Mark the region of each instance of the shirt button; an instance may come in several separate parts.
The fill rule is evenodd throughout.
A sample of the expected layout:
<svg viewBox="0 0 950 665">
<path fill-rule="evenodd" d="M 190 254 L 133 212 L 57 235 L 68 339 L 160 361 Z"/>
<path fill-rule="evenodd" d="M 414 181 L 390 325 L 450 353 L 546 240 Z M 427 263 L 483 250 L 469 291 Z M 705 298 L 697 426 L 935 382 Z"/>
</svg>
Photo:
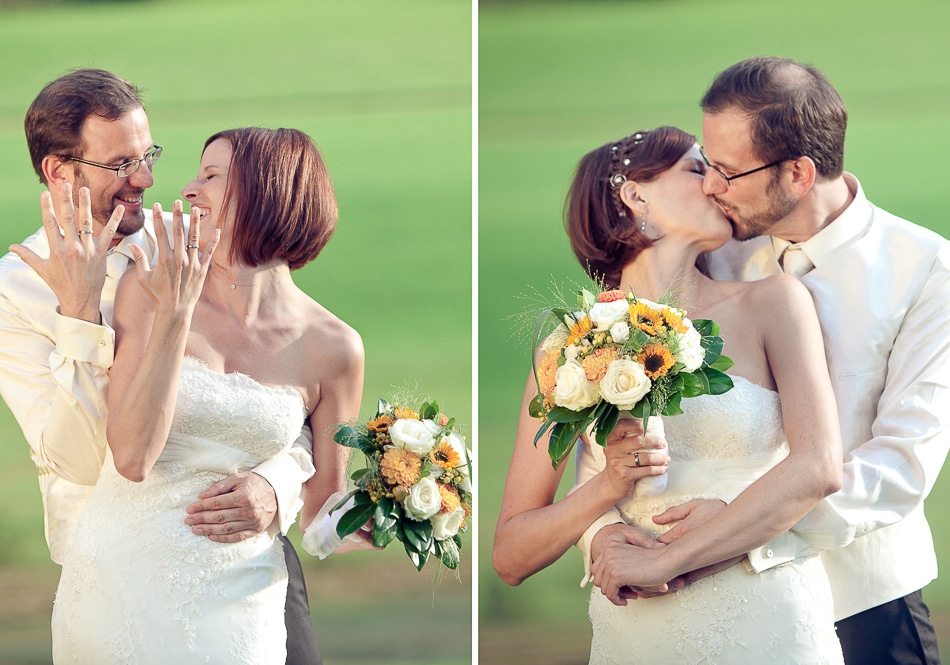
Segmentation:
<svg viewBox="0 0 950 665">
<path fill-rule="evenodd" d="M 101 340 L 98 342 L 98 346 L 100 347 L 104 347 L 105 346 L 105 342 Z"/>
<path fill-rule="evenodd" d="M 772 549 L 767 549 L 766 552 L 766 557 L 768 558 L 772 558 L 774 557 L 774 553 Z"/>
</svg>

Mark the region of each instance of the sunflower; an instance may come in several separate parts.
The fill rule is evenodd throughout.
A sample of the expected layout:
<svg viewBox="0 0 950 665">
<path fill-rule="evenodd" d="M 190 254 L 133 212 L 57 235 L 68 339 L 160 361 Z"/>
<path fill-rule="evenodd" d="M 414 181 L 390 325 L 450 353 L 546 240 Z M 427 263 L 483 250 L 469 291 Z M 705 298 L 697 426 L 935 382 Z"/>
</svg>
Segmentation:
<svg viewBox="0 0 950 665">
<path fill-rule="evenodd" d="M 387 432 L 389 428 L 395 421 L 393 417 L 387 414 L 383 414 L 375 419 L 368 422 L 367 425 L 369 431 L 377 433 L 383 433 Z"/>
<path fill-rule="evenodd" d="M 408 408 L 402 407 L 397 407 L 394 411 L 394 417 L 397 419 L 418 419 L 418 414 L 412 410 Z"/>
<path fill-rule="evenodd" d="M 629 316 L 631 325 L 652 336 L 658 336 L 665 332 L 663 319 L 660 314 L 644 303 L 639 301 L 629 307 Z"/>
<path fill-rule="evenodd" d="M 666 326 L 680 334 L 684 334 L 688 331 L 688 327 L 684 323 L 682 318 L 674 309 L 665 306 L 662 311 L 663 320 Z"/>
<path fill-rule="evenodd" d="M 399 448 L 391 448 L 384 453 L 379 465 L 380 474 L 389 485 L 411 487 L 419 481 L 421 472 L 421 459 L 415 454 L 407 450 Z"/>
<path fill-rule="evenodd" d="M 589 333 L 590 333 L 593 327 L 591 320 L 587 315 L 584 318 L 574 324 L 571 328 L 566 343 L 568 346 L 580 341 Z"/>
<path fill-rule="evenodd" d="M 595 350 L 581 361 L 581 364 L 584 369 L 588 381 L 594 383 L 598 383 L 606 374 L 608 367 L 618 356 L 616 347 L 603 347 Z"/>
<path fill-rule="evenodd" d="M 461 500 L 456 489 L 450 485 L 438 484 L 438 488 L 442 502 L 440 512 L 443 513 L 450 513 L 452 512 L 461 505 Z"/>
<path fill-rule="evenodd" d="M 643 365 L 645 372 L 650 379 L 654 380 L 667 374 L 669 370 L 675 363 L 675 358 L 665 346 L 658 343 L 646 345 L 637 357 L 637 361 Z"/>
<path fill-rule="evenodd" d="M 432 449 L 428 455 L 432 462 L 444 469 L 453 469 L 458 467 L 461 463 L 459 454 L 448 440 L 443 440 Z"/>
</svg>

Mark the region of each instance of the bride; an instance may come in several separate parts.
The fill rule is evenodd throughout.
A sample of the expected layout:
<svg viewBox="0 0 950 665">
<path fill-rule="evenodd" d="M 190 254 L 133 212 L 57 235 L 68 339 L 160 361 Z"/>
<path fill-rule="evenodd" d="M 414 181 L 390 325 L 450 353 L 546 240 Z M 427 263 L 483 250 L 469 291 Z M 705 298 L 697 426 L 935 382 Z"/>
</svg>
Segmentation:
<svg viewBox="0 0 950 665">
<path fill-rule="evenodd" d="M 696 265 L 702 254 L 718 248 L 731 237 L 731 225 L 701 190 L 706 167 L 694 137 L 668 127 L 637 133 L 592 151 L 581 160 L 567 201 L 567 229 L 576 255 L 591 275 L 602 277 L 609 288 L 632 289 L 637 296 L 657 301 L 670 293 L 692 318 L 719 322 L 726 354 L 734 360 L 734 388 L 725 394 L 683 400 L 684 415 L 663 419 L 669 454 L 660 435 L 643 435 L 639 421 L 622 419 L 609 437 L 606 450 L 589 440 L 578 446 L 578 488 L 556 503 L 553 498 L 563 469 L 553 471 L 544 442 L 532 443 L 539 424 L 528 415 L 527 405 L 536 392 L 534 379 L 529 379 L 494 543 L 493 561 L 503 580 L 514 585 L 551 563 L 577 542 L 584 550 L 599 525 L 616 519 L 641 528 L 596 543 L 590 611 L 593 633 L 590 663 L 751 663 L 756 662 L 841 663 L 827 578 L 817 556 L 803 557 L 760 574 L 739 563 L 744 553 L 775 539 L 841 484 L 841 458 L 837 417 L 818 322 L 809 293 L 794 279 L 783 275 L 752 283 L 713 282 Z M 636 482 L 646 476 L 669 473 L 666 491 L 649 499 L 636 496 Z M 680 590 L 667 582 L 699 569 L 694 583 Z M 689 510 L 714 512 L 714 516 L 694 528 Z"/>
<path fill-rule="evenodd" d="M 155 224 L 160 259 L 153 270 L 142 250 L 133 246 L 136 268 L 121 279 L 115 305 L 116 355 L 110 374 L 108 441 L 114 465 L 108 463 L 71 537 L 53 611 L 53 651 L 55 663 L 284 663 L 286 655 L 285 602 L 288 570 L 274 528 L 237 543 L 216 542 L 194 534 L 184 522 L 185 509 L 208 484 L 236 471 L 247 470 L 289 448 L 307 421 L 314 433 L 313 474 L 304 489 L 304 519 L 313 516 L 328 497 L 346 486 L 346 449 L 332 442 L 332 425 L 357 418 L 363 383 L 363 350 L 359 335 L 294 285 L 290 272 L 316 258 L 335 228 L 337 209 L 328 173 L 311 139 L 298 130 L 249 128 L 220 132 L 206 141 L 197 178 L 182 190 L 192 209 L 186 242 L 181 201 L 174 203 L 172 229 Z"/>
</svg>

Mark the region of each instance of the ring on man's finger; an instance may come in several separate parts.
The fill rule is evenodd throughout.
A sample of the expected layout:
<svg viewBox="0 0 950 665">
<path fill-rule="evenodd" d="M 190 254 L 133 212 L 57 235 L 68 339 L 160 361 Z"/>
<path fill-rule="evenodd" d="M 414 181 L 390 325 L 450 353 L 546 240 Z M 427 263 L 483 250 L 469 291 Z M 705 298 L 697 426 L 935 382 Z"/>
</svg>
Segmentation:
<svg viewBox="0 0 950 665">
<path fill-rule="evenodd" d="M 77 232 L 80 234 L 93 234 L 93 230 L 91 229 L 81 229 Z"/>
<path fill-rule="evenodd" d="M 188 249 L 198 249 L 200 245 L 196 244 L 187 244 L 186 247 Z"/>
</svg>

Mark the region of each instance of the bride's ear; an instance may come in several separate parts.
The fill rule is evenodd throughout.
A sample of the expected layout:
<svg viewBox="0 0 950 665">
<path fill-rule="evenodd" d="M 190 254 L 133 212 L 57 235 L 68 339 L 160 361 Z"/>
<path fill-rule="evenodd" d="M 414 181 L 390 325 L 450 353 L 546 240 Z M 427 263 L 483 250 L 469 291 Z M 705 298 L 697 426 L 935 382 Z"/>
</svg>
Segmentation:
<svg viewBox="0 0 950 665">
<path fill-rule="evenodd" d="M 635 181 L 628 180 L 621 186 L 619 194 L 622 201 L 628 209 L 632 211 L 635 216 L 639 217 L 647 212 L 647 202 L 642 198 L 643 193 L 640 184 Z"/>
</svg>

